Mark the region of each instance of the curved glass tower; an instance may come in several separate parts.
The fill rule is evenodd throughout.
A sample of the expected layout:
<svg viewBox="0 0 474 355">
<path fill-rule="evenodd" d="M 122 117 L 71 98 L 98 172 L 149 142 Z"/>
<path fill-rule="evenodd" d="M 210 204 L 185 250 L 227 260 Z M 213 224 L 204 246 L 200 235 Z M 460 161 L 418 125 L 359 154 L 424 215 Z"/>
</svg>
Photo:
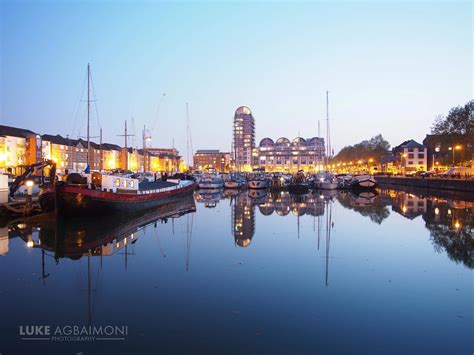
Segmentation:
<svg viewBox="0 0 474 355">
<path fill-rule="evenodd" d="M 253 163 L 252 152 L 255 147 L 255 121 L 250 108 L 241 105 L 235 112 L 234 118 L 233 143 L 234 164 L 237 171 L 251 171 Z"/>
</svg>

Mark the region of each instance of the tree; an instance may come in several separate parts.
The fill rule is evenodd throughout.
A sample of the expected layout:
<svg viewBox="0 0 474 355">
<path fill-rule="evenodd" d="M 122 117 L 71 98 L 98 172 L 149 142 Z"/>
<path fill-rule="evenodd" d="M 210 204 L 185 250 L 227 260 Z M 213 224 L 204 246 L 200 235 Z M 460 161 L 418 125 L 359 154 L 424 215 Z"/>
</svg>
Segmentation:
<svg viewBox="0 0 474 355">
<path fill-rule="evenodd" d="M 334 157 L 334 161 L 341 161 L 366 160 L 373 159 L 375 163 L 380 160 L 381 157 L 387 154 L 387 152 L 390 148 L 390 144 L 383 138 L 380 133 L 369 140 L 365 140 L 361 142 L 351 146 L 347 146 L 341 149 L 339 153 Z"/>
<path fill-rule="evenodd" d="M 436 118 L 431 128 L 433 134 L 454 134 L 467 135 L 472 131 L 474 123 L 474 100 L 471 100 L 463 106 L 459 106 L 451 108 L 451 109 L 446 117 L 439 115 Z"/>
</svg>

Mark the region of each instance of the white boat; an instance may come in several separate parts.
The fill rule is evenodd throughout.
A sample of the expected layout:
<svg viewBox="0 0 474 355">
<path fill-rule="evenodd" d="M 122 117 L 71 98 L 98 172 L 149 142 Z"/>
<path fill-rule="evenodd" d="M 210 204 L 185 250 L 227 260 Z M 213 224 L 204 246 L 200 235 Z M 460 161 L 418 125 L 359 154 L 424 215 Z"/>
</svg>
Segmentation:
<svg viewBox="0 0 474 355">
<path fill-rule="evenodd" d="M 369 175 L 360 175 L 354 177 L 351 183 L 351 188 L 357 190 L 366 190 L 375 189 L 377 186 L 377 182 L 373 176 Z"/>
<path fill-rule="evenodd" d="M 222 177 L 218 175 L 212 174 L 204 174 L 199 181 L 198 186 L 201 189 L 219 189 L 224 187 L 224 181 Z"/>
<path fill-rule="evenodd" d="M 314 187 L 317 189 L 330 190 L 334 190 L 338 189 L 339 185 L 338 180 L 330 173 L 318 173 L 314 182 Z"/>
<path fill-rule="evenodd" d="M 263 176 L 255 175 L 248 180 L 248 187 L 251 189 L 265 189 L 269 187 L 269 183 L 267 179 Z"/>
</svg>

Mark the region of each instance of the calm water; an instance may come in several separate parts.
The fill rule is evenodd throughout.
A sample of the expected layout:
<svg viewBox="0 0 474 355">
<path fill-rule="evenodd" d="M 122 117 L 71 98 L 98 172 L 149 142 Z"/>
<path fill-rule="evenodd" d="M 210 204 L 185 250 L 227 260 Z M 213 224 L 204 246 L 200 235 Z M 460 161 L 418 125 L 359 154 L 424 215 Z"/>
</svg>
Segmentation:
<svg viewBox="0 0 474 355">
<path fill-rule="evenodd" d="M 1 314 L 0 353 L 191 353 L 340 354 L 354 353 L 473 354 L 473 333 L 473 247 L 474 201 L 471 197 L 425 196 L 416 192 L 380 190 L 378 195 L 339 192 L 294 197 L 286 193 L 249 196 L 247 191 L 231 196 L 218 192 L 196 193 L 194 198 L 185 199 L 153 212 L 132 218 L 106 218 L 92 221 L 82 220 L 61 224 L 45 220 L 28 223 L 21 221 L 3 225 L 0 246 L 0 294 Z M 53 333 L 57 327 L 90 325 L 127 327 L 126 339 L 85 341 L 22 340 L 20 333 L 20 325 L 48 325 Z"/>
</svg>

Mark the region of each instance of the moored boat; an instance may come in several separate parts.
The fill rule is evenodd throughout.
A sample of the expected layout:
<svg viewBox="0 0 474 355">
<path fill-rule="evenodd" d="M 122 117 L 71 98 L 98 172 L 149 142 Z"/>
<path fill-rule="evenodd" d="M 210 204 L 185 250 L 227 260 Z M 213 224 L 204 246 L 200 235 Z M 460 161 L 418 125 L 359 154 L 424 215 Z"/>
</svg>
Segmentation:
<svg viewBox="0 0 474 355">
<path fill-rule="evenodd" d="M 254 175 L 253 177 L 249 178 L 248 183 L 248 184 L 249 189 L 265 189 L 269 187 L 269 185 L 268 181 L 264 176 L 258 175 Z"/>
<path fill-rule="evenodd" d="M 303 171 L 299 170 L 292 180 L 288 186 L 288 191 L 292 194 L 304 194 L 308 192 L 309 186 Z"/>
<path fill-rule="evenodd" d="M 57 182 L 55 188 L 55 196 L 54 196 L 56 212 L 59 216 L 69 217 L 82 216 L 96 216 L 107 215 L 120 212 L 135 212 L 152 208 L 168 203 L 171 197 L 191 195 L 196 185 L 193 181 L 168 179 L 167 181 L 144 181 L 140 183 L 137 179 L 122 176 L 110 175 L 94 172 L 90 174 L 70 174 L 65 182 Z"/>
<path fill-rule="evenodd" d="M 314 182 L 314 188 L 316 189 L 329 190 L 334 190 L 338 189 L 339 185 L 337 179 L 330 173 L 318 173 Z"/>
<path fill-rule="evenodd" d="M 200 189 L 216 189 L 223 188 L 224 186 L 224 181 L 222 177 L 216 174 L 205 174 L 203 175 L 202 175 L 199 181 L 198 185 Z"/>
<path fill-rule="evenodd" d="M 361 175 L 359 176 L 355 176 L 352 181 L 350 185 L 351 188 L 355 190 L 371 190 L 376 188 L 378 184 L 374 177 L 370 175 Z"/>
<path fill-rule="evenodd" d="M 238 189 L 239 187 L 239 183 L 235 180 L 229 180 L 224 182 L 224 187 L 227 189 Z"/>
</svg>

